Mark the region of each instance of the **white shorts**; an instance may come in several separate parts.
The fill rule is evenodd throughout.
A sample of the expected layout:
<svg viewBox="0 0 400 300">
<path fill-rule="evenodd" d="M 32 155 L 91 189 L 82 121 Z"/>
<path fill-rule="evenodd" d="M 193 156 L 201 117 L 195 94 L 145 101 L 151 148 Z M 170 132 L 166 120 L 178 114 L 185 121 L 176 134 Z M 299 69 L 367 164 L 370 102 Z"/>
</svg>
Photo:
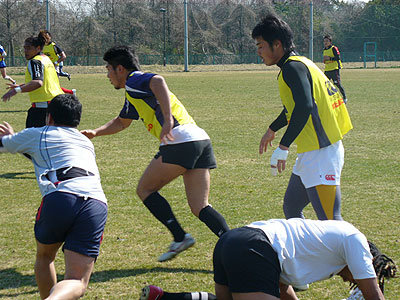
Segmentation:
<svg viewBox="0 0 400 300">
<path fill-rule="evenodd" d="M 340 177 L 344 162 L 344 148 L 341 140 L 333 144 L 324 148 L 303 153 L 299 153 L 293 168 L 293 174 L 294 174 L 300 177 L 302 182 L 306 188 L 321 185 L 340 185 Z"/>
</svg>

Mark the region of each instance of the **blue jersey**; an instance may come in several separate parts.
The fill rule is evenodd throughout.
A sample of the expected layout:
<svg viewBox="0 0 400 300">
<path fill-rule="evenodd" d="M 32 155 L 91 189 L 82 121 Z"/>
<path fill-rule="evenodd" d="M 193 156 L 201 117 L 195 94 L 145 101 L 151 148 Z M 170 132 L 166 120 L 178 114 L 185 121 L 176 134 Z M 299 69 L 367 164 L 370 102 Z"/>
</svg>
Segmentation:
<svg viewBox="0 0 400 300">
<path fill-rule="evenodd" d="M 144 73 L 136 70 L 129 75 L 126 83 L 125 104 L 118 117 L 136 120 L 140 118 L 143 122 L 147 130 L 159 140 L 164 120 L 160 105 L 158 101 L 150 88 L 150 80 L 157 74 L 149 73 Z M 195 122 L 175 95 L 171 93 L 170 96 L 170 101 L 171 111 L 174 121 L 174 127 L 185 124 L 195 124 Z"/>
<path fill-rule="evenodd" d="M 6 67 L 5 61 L 5 57 L 7 54 L 2 45 L 0 45 L 0 68 L 2 68 Z"/>
</svg>

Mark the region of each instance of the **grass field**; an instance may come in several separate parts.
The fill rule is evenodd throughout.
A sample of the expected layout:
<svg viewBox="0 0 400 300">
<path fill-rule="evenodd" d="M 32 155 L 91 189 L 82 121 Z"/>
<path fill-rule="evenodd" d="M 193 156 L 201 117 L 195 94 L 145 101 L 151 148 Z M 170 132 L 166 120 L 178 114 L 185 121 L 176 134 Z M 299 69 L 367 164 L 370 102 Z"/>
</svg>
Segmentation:
<svg viewBox="0 0 400 300">
<path fill-rule="evenodd" d="M 167 230 L 153 218 L 135 194 L 135 188 L 140 175 L 157 150 L 158 142 L 147 133 L 141 122 L 135 122 L 126 130 L 116 135 L 93 139 L 104 189 L 109 201 L 109 216 L 101 251 L 85 299 L 138 299 L 141 287 L 148 284 L 158 285 L 169 291 L 213 291 L 212 262 L 212 251 L 217 239 L 202 222 L 192 215 L 186 203 L 182 180 L 176 180 L 161 192 L 170 202 L 182 226 L 197 239 L 196 245 L 170 262 L 158 263 L 157 258 L 171 242 L 171 237 Z M 276 79 L 277 70 L 253 71 L 162 72 L 172 90 L 184 104 L 199 125 L 207 131 L 212 140 L 219 167 L 212 171 L 210 202 L 224 216 L 231 227 L 242 226 L 256 220 L 284 217 L 282 209 L 283 197 L 295 158 L 295 146 L 291 147 L 288 160 L 289 170 L 277 177 L 271 177 L 267 166 L 271 152 L 263 156 L 258 155 L 258 146 L 261 136 L 281 109 Z M 345 164 L 342 176 L 342 214 L 344 219 L 354 224 L 385 253 L 400 264 L 400 87 L 400 69 L 346 70 L 342 71 L 342 80 L 349 99 L 348 107 L 355 128 L 344 137 Z M 20 155 L 0 154 L 0 299 L 39 299 L 33 272 L 35 253 L 33 227 L 35 214 L 41 200 L 31 163 Z M 73 74 L 71 82 L 61 78 L 62 86 L 76 89 L 84 108 L 80 129 L 94 128 L 103 124 L 118 114 L 123 104 L 123 90 L 115 91 L 104 74 Z M 347 297 L 348 286 L 339 277 L 312 284 L 308 291 L 298 294 L 300 299 L 341 299 Z M 6 120 L 17 130 L 23 130 L 28 106 L 28 94 L 19 94 L 6 103 L 0 103 L 0 120 Z M 386 283 L 386 299 L 399 299 L 400 283 L 398 278 Z M 57 255 L 56 267 L 61 280 L 63 272 L 63 255 Z M 307 217 L 316 218 L 312 208 L 308 207 L 305 212 Z M 23 82 L 23 75 L 16 75 L 17 82 Z"/>
</svg>

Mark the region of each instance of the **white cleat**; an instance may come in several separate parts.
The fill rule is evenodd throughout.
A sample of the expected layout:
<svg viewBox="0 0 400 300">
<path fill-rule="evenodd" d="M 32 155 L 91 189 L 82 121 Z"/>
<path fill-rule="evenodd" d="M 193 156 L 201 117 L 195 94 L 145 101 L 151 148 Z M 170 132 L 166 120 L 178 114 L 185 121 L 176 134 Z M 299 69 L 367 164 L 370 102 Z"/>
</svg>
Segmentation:
<svg viewBox="0 0 400 300">
<path fill-rule="evenodd" d="M 166 253 L 162 254 L 158 259 L 159 262 L 162 262 L 173 259 L 178 254 L 194 245 L 195 241 L 195 239 L 188 233 L 186 233 L 183 241 L 179 242 L 174 242 L 174 241 L 170 244 L 169 249 Z"/>
</svg>

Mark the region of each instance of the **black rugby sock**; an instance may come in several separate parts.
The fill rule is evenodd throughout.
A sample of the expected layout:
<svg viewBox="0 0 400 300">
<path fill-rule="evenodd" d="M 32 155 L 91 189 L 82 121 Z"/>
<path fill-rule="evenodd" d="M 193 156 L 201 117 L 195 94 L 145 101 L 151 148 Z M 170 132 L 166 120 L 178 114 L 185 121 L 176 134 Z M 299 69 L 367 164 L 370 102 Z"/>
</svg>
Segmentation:
<svg viewBox="0 0 400 300">
<path fill-rule="evenodd" d="M 164 293 L 161 299 L 164 300 L 217 300 L 216 296 L 210 293 L 205 292 L 179 293 L 172 293 L 164 292 Z"/>
<path fill-rule="evenodd" d="M 224 233 L 230 230 L 223 216 L 209 205 L 208 205 L 201 210 L 199 214 L 199 219 L 207 225 L 211 231 L 219 237 Z"/>
<path fill-rule="evenodd" d="M 185 232 L 175 217 L 169 204 L 165 198 L 161 196 L 158 192 L 154 192 L 147 197 L 143 202 L 144 204 L 149 210 L 160 222 L 166 226 L 173 236 L 175 242 L 181 242 L 184 238 Z"/>
</svg>

